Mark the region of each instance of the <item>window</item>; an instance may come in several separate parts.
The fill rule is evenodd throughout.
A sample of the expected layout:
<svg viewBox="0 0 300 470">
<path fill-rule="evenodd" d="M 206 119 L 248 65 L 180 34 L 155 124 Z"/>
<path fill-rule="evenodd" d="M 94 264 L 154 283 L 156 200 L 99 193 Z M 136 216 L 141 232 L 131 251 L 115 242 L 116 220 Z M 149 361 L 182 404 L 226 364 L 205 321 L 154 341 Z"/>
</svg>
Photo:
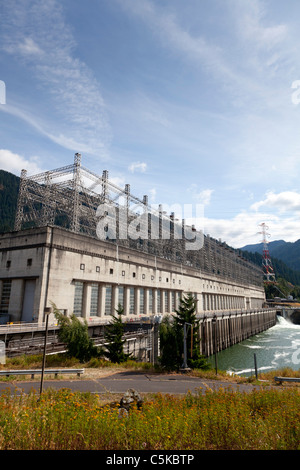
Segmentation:
<svg viewBox="0 0 300 470">
<path fill-rule="evenodd" d="M 80 266 L 80 270 L 85 270 L 85 264 L 81 263 Z"/>
<path fill-rule="evenodd" d="M 112 305 L 112 286 L 106 286 L 105 303 L 105 315 L 111 315 Z"/>
<path fill-rule="evenodd" d="M 129 297 L 129 312 L 130 314 L 134 314 L 134 310 L 135 304 L 134 299 L 135 301 L 134 296 L 134 288 L 130 288 Z"/>
<path fill-rule="evenodd" d="M 168 291 L 165 291 L 164 294 L 165 308 L 165 312 L 168 312 L 169 310 L 169 302 L 168 295 Z"/>
<path fill-rule="evenodd" d="M 32 259 L 30 258 L 31 259 L 27 259 L 27 266 L 32 266 Z"/>
<path fill-rule="evenodd" d="M 144 290 L 142 287 L 140 290 L 140 305 L 139 312 L 140 314 L 144 314 Z"/>
<path fill-rule="evenodd" d="M 82 311 L 83 291 L 83 283 L 81 282 L 75 282 L 75 288 L 74 303 L 73 312 L 75 316 L 80 316 L 82 315 Z"/>
<path fill-rule="evenodd" d="M 149 313 L 153 313 L 153 290 L 151 289 L 149 289 Z"/>
<path fill-rule="evenodd" d="M 113 268 L 110 268 L 110 274 L 113 274 Z"/>
<path fill-rule="evenodd" d="M 9 304 L 11 291 L 11 280 L 4 280 L 3 283 L 2 293 L 0 307 L 0 313 L 4 314 L 8 313 Z"/>
<path fill-rule="evenodd" d="M 157 292 L 157 313 L 161 313 L 161 292 L 159 289 Z"/>
<path fill-rule="evenodd" d="M 124 304 L 124 287 L 120 286 L 119 285 L 118 292 L 118 305 L 120 304 L 123 308 Z"/>
<path fill-rule="evenodd" d="M 6 268 L 8 268 L 8 270 L 11 266 L 11 260 L 7 260 L 6 264 Z"/>
<path fill-rule="evenodd" d="M 125 272 L 126 271 L 122 270 L 122 276 L 125 276 Z"/>
<path fill-rule="evenodd" d="M 172 301 L 171 311 L 173 311 L 174 313 L 175 309 L 175 293 L 176 292 L 172 291 L 171 301 Z"/>
<path fill-rule="evenodd" d="M 99 274 L 100 270 L 100 266 L 96 266 L 96 272 L 98 272 Z"/>
<path fill-rule="evenodd" d="M 136 273 L 134 271 L 133 275 L 134 279 L 136 277 Z"/>
<path fill-rule="evenodd" d="M 90 315 L 92 316 L 96 316 L 98 312 L 98 284 L 92 284 L 91 287 L 91 296 Z"/>
</svg>

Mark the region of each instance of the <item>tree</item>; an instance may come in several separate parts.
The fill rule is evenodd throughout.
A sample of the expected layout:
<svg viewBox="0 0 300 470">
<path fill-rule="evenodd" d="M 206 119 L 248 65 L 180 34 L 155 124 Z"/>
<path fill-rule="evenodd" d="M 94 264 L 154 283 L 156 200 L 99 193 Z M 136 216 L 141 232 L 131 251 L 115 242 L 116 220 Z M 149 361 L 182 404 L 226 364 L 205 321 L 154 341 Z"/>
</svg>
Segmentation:
<svg viewBox="0 0 300 470">
<path fill-rule="evenodd" d="M 76 358 L 81 362 L 89 361 L 93 357 L 97 357 L 102 354 L 99 349 L 94 344 L 88 334 L 88 326 L 86 320 L 82 321 L 73 314 L 69 317 L 65 316 L 59 312 L 59 311 L 53 304 L 54 313 L 59 325 L 59 331 L 58 335 L 60 340 L 65 343 L 66 343 L 68 356 Z"/>
<path fill-rule="evenodd" d="M 112 317 L 110 324 L 105 328 L 104 338 L 105 336 L 106 347 L 107 351 L 104 352 L 105 356 L 112 362 L 117 363 L 126 362 L 130 356 L 130 354 L 125 354 L 123 348 L 125 341 L 123 338 L 124 332 L 124 326 L 122 321 L 123 309 L 121 305 L 119 304 L 116 310 L 117 315 Z"/>
<path fill-rule="evenodd" d="M 194 368 L 209 369 L 210 367 L 204 356 L 200 355 L 199 322 L 196 317 L 196 301 L 192 294 L 189 293 L 180 299 L 180 304 L 178 310 L 175 310 L 175 315 L 172 322 L 168 317 L 163 320 L 160 327 L 160 332 L 161 348 L 162 352 L 161 357 L 161 364 L 168 368 L 177 368 L 181 367 L 183 363 L 184 343 L 184 324 L 186 324 L 187 330 L 186 347 L 187 345 L 187 363 L 188 367 Z"/>
<path fill-rule="evenodd" d="M 178 366 L 178 362 L 180 359 L 180 354 L 178 340 L 174 324 L 171 320 L 169 316 L 165 316 L 160 324 L 160 329 L 159 333 L 160 337 L 160 347 L 161 351 L 160 362 L 161 365 L 168 370 L 175 370 Z"/>
</svg>

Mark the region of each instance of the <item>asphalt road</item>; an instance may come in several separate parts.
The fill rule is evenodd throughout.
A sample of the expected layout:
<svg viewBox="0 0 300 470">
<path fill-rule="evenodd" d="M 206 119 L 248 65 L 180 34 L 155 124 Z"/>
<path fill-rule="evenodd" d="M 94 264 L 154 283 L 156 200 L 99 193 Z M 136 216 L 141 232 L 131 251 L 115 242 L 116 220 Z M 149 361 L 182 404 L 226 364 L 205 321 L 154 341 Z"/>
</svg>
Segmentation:
<svg viewBox="0 0 300 470">
<path fill-rule="evenodd" d="M 94 379 L 76 378 L 69 380 L 60 379 L 44 380 L 43 389 L 45 390 L 49 387 L 53 389 L 67 388 L 73 391 L 90 392 L 99 394 L 108 392 L 113 393 L 124 393 L 131 388 L 140 393 L 159 393 L 180 394 L 200 392 L 204 392 L 207 390 L 216 390 L 221 387 L 248 392 L 258 387 L 248 384 L 233 384 L 216 380 L 214 381 L 191 377 L 181 374 L 159 375 L 131 372 L 122 372 L 108 376 Z M 12 393 L 28 393 L 34 389 L 39 393 L 40 385 L 40 377 L 24 381 L 0 382 L 0 393 L 6 389 L 10 389 Z"/>
</svg>

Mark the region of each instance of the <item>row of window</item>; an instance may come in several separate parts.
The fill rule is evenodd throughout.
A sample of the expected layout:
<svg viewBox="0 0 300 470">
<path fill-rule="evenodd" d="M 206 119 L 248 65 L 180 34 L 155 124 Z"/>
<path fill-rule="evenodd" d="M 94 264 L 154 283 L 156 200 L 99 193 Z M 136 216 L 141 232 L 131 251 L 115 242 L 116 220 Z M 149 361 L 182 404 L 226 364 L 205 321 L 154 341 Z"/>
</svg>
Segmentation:
<svg viewBox="0 0 300 470">
<path fill-rule="evenodd" d="M 85 265 L 86 264 L 82 263 L 80 265 L 80 270 L 84 271 L 85 269 Z M 112 275 L 114 274 L 114 269 L 112 268 L 109 269 L 109 274 Z M 121 275 L 124 277 L 126 274 L 125 270 L 121 270 Z M 99 273 L 100 273 L 100 266 L 96 266 L 96 272 Z M 133 272 L 132 275 L 133 278 L 136 278 L 136 272 Z M 169 283 L 169 279 L 167 276 L 165 279 L 165 282 Z M 156 278 L 155 277 L 154 275 L 151 275 L 151 279 L 152 281 Z M 146 275 L 144 274 L 142 274 L 142 279 L 146 279 Z M 160 281 L 162 281 L 162 277 L 160 275 L 159 280 Z M 175 284 L 175 277 L 173 280 L 173 284 Z M 181 284 L 181 280 L 179 279 L 178 283 Z"/>
<path fill-rule="evenodd" d="M 245 308 L 244 297 L 231 296 L 215 294 L 203 294 L 203 310 L 220 310 L 241 309 Z"/>
<path fill-rule="evenodd" d="M 153 290 L 148 288 L 148 304 L 147 313 L 145 310 L 145 300 L 146 296 L 144 288 L 139 288 L 139 305 L 136 305 L 135 287 L 129 287 L 129 310 L 128 314 L 152 314 L 155 310 Z M 169 291 L 157 290 L 157 301 L 156 309 L 157 313 L 161 313 L 163 305 L 165 312 L 174 312 L 176 305 L 176 301 L 180 297 L 180 292 L 171 292 L 171 299 L 169 296 Z M 73 311 L 76 316 L 82 316 L 83 310 L 83 301 L 84 283 L 77 281 L 75 285 L 74 306 Z M 99 298 L 99 284 L 91 284 L 91 298 L 88 315 L 93 316 L 97 316 L 98 312 Z M 105 315 L 110 315 L 115 312 L 112 311 L 112 296 L 113 290 L 111 284 L 104 287 L 105 291 L 104 296 L 105 307 L 104 309 Z M 118 286 L 118 295 L 117 304 L 124 305 L 124 286 Z"/>
<path fill-rule="evenodd" d="M 11 260 L 7 260 L 6 263 L 6 267 L 8 270 L 11 266 Z M 30 259 L 27 259 L 27 266 L 32 266 L 32 258 L 28 258 Z"/>
</svg>

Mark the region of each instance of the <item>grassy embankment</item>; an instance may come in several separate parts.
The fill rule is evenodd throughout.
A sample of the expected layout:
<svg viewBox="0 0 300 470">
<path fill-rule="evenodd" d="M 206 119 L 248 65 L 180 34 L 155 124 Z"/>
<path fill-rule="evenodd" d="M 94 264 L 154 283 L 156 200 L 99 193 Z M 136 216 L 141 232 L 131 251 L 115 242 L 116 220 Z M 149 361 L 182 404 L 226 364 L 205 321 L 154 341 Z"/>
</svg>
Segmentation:
<svg viewBox="0 0 300 470">
<path fill-rule="evenodd" d="M 0 450 L 13 449 L 73 450 L 92 449 L 126 450 L 133 449 L 193 449 L 245 450 L 274 449 L 294 450 L 299 449 L 300 436 L 299 419 L 300 402 L 299 387 L 290 385 L 265 388 L 248 393 L 230 391 L 230 381 L 237 380 L 221 372 L 219 379 L 227 379 L 229 388 L 213 392 L 208 390 L 182 396 L 143 394 L 144 402 L 142 410 L 132 409 L 126 417 L 120 418 L 117 397 L 111 394 L 95 395 L 88 393 L 75 393 L 65 389 L 59 391 L 47 390 L 40 396 L 36 393 L 11 396 L 5 392 L 0 395 Z M 126 368 L 151 371 L 150 366 L 130 362 L 119 367 L 106 363 L 94 362 L 84 365 L 86 371 L 92 366 L 103 370 L 104 366 L 118 370 Z M 40 358 L 26 357 L 10 360 L 4 368 L 40 367 Z M 50 356 L 46 367 L 72 367 L 79 366 L 74 361 Z M 209 379 L 216 378 L 214 372 L 193 372 Z M 273 383 L 269 372 L 263 375 L 264 384 Z M 279 373 L 291 376 L 294 372 L 286 370 Z"/>
</svg>

